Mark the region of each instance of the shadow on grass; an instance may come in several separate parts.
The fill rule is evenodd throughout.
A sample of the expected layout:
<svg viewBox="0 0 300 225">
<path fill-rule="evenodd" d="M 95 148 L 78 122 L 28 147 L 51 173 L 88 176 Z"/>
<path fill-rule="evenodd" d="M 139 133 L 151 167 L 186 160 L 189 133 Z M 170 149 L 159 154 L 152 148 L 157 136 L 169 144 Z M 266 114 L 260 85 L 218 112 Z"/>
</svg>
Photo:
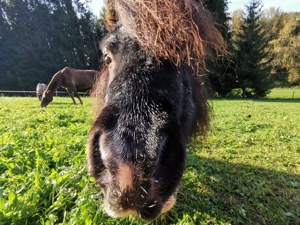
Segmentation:
<svg viewBox="0 0 300 225">
<path fill-rule="evenodd" d="M 203 158 L 190 154 L 188 154 L 187 168 L 179 190 L 177 204 L 174 209 L 166 216 L 165 220 L 160 220 L 165 224 L 177 224 L 176 219 L 189 218 L 188 220 L 194 222 L 187 224 L 287 224 L 300 225 L 300 175 L 295 175 L 287 173 L 273 171 L 247 165 L 239 164 L 234 164 L 224 161 L 218 161 L 213 159 Z"/>
</svg>

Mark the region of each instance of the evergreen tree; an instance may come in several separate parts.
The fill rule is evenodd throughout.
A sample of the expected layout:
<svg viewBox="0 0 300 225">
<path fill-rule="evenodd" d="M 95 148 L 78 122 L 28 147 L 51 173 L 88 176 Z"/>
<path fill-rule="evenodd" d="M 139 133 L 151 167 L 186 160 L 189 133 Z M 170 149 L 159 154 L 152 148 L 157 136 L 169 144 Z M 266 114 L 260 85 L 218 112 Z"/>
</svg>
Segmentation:
<svg viewBox="0 0 300 225">
<path fill-rule="evenodd" d="M 230 54 L 224 56 L 220 56 L 216 55 L 207 61 L 206 64 L 207 73 L 213 90 L 216 93 L 220 96 L 225 96 L 235 87 L 236 81 L 235 83 L 236 78 L 233 69 L 232 60 Z M 228 0 L 202 0 L 202 4 L 212 13 L 217 23 L 217 27 L 221 33 L 224 39 L 228 44 L 228 52 L 232 51 L 230 43 L 231 36 L 230 32 L 229 23 L 230 18 L 227 13 L 228 7 Z"/>
<path fill-rule="evenodd" d="M 9 45 L 12 44 L 10 37 L 10 30 L 8 22 L 7 22 L 5 13 L 6 9 L 6 2 L 2 1 L 0 1 L 0 87 L 4 88 L 7 83 L 10 79 L 9 74 L 6 73 L 13 64 L 10 56 Z"/>
<path fill-rule="evenodd" d="M 202 3 L 205 8 L 209 10 L 213 15 L 218 25 L 218 28 L 222 34 L 223 38 L 226 40 L 227 40 L 229 31 L 229 24 L 228 22 L 230 18 L 229 17 L 227 12 L 228 8 L 228 0 L 201 0 Z"/>
<path fill-rule="evenodd" d="M 248 6 L 246 6 L 247 14 L 243 16 L 243 21 L 241 27 L 241 31 L 236 35 L 236 39 L 233 44 L 235 49 L 235 54 L 237 62 L 236 68 L 238 87 L 242 89 L 243 97 L 264 97 L 268 92 L 271 88 L 270 70 L 271 68 L 269 64 L 268 56 L 268 52 L 267 48 L 268 42 L 265 36 L 265 32 L 261 23 L 260 24 L 261 10 L 262 6 L 260 0 L 251 0 Z"/>
<path fill-rule="evenodd" d="M 82 69 L 99 69 L 99 52 L 98 48 L 95 44 L 101 39 L 104 34 L 96 26 L 97 20 L 86 7 L 86 1 L 80 0 L 10 0 L 10 1 L 0 1 L 0 85 L 0 89 L 19 90 L 35 90 L 36 84 L 40 82 L 48 83 L 54 73 L 66 66 Z"/>
</svg>

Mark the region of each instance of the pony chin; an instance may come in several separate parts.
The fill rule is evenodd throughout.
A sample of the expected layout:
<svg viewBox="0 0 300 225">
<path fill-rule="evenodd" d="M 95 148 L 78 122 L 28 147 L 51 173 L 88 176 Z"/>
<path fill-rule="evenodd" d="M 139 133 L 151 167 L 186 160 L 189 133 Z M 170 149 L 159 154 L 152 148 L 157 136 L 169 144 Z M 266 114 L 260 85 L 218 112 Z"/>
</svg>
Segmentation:
<svg viewBox="0 0 300 225">
<path fill-rule="evenodd" d="M 123 218 L 131 215 L 135 216 L 139 216 L 138 215 L 137 211 L 133 210 L 128 210 L 124 211 L 116 212 L 113 210 L 111 210 L 109 206 L 104 206 L 104 209 L 105 211 L 110 217 L 115 218 Z"/>
</svg>

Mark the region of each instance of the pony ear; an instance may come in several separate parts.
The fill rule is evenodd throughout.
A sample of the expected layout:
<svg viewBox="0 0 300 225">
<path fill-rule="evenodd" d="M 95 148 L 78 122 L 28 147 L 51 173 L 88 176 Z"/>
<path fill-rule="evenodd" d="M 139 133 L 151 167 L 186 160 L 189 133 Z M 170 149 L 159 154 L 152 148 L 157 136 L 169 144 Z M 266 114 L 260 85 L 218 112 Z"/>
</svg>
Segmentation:
<svg viewBox="0 0 300 225">
<path fill-rule="evenodd" d="M 118 16 L 115 10 L 115 1 L 113 0 L 106 0 L 106 4 L 104 16 L 105 18 L 104 24 L 106 28 L 109 32 L 111 32 L 117 23 L 119 19 L 118 20 Z"/>
</svg>

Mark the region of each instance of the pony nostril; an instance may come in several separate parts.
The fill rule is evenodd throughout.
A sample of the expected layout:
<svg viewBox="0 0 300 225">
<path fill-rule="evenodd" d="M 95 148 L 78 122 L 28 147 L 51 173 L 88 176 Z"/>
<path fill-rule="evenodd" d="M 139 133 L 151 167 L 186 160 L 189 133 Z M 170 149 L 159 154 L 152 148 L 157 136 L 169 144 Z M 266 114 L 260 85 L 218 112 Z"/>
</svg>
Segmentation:
<svg viewBox="0 0 300 225">
<path fill-rule="evenodd" d="M 148 220 L 152 220 L 156 218 L 160 215 L 161 211 L 162 205 L 155 202 L 151 202 L 153 203 L 148 204 L 141 209 L 139 213 L 140 217 L 143 219 Z"/>
</svg>

